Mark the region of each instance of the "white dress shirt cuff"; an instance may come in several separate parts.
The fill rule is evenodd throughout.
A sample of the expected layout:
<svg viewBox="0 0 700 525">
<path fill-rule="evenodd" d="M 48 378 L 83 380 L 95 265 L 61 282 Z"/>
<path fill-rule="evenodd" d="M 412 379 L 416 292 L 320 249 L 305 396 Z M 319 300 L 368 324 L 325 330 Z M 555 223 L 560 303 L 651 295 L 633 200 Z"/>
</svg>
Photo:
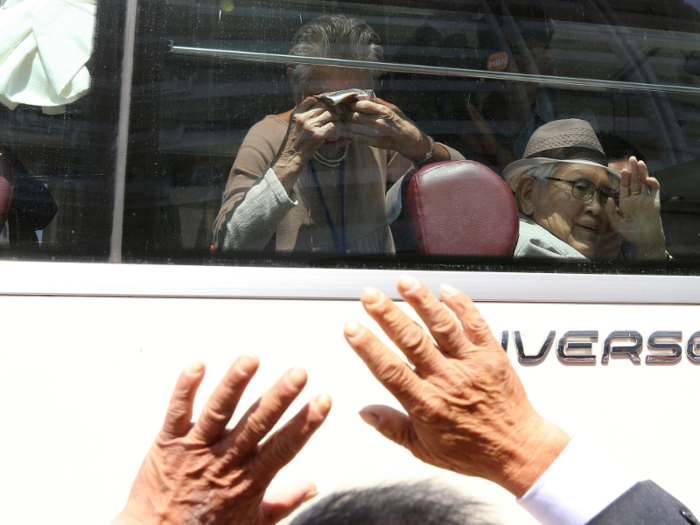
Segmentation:
<svg viewBox="0 0 700 525">
<path fill-rule="evenodd" d="M 532 487 L 517 502 L 543 525 L 585 525 L 634 485 L 636 481 L 613 463 L 606 455 L 584 438 L 575 436 L 571 442 Z"/>
</svg>

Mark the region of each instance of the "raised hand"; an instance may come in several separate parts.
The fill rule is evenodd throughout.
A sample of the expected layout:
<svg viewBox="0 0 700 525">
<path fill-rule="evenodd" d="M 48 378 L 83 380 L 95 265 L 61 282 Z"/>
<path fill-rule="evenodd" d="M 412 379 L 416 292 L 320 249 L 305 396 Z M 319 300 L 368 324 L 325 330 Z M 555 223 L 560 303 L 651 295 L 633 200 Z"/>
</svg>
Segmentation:
<svg viewBox="0 0 700 525">
<path fill-rule="evenodd" d="M 362 418 L 389 439 L 405 447 L 424 462 L 463 474 L 481 477 L 495 482 L 519 497 L 527 491 L 568 444 L 569 438 L 563 431 L 537 414 L 528 400 L 524 388 L 506 355 L 472 302 L 465 294 L 449 286 L 442 286 L 440 295 L 448 309 L 421 283 L 409 276 L 402 276 L 397 286 L 400 293 L 426 324 L 435 341 L 386 296 L 373 288 L 365 288 L 361 298 L 365 309 L 414 366 L 410 367 L 366 328 L 353 321 L 345 325 L 345 338 L 373 374 L 400 402 L 407 414 L 379 405 L 366 406 L 361 412 Z"/>
<path fill-rule="evenodd" d="M 289 124 L 286 136 L 276 156 L 270 164 L 286 190 L 290 192 L 302 169 L 318 149 L 327 141 L 335 140 L 343 136 L 344 125 L 340 120 L 340 116 L 334 111 L 314 97 L 307 97 L 290 116 Z"/>
<path fill-rule="evenodd" d="M 613 199 L 608 200 L 605 210 L 613 229 L 629 242 L 633 244 L 638 258 L 643 259 L 666 259 L 665 238 L 660 213 L 660 185 L 657 179 L 649 176 L 647 166 L 643 161 L 638 161 L 634 156 L 629 158 L 629 168 L 621 170 L 621 183 L 619 201 L 617 206 Z"/>
<path fill-rule="evenodd" d="M 353 103 L 343 115 L 346 129 L 353 140 L 376 148 L 397 151 L 410 160 L 418 162 L 425 158 L 431 147 L 430 141 L 400 109 L 394 105 L 377 98 L 377 102 L 361 101 Z"/>
<path fill-rule="evenodd" d="M 266 489 L 279 470 L 293 459 L 325 419 L 330 409 L 331 401 L 327 394 L 314 398 L 283 427 L 262 441 L 305 386 L 307 377 L 305 370 L 296 368 L 289 371 L 248 410 L 232 430 L 226 428 L 246 387 L 258 368 L 258 358 L 243 355 L 235 361 L 207 402 L 198 421 L 190 424 L 194 397 L 204 375 L 203 363 L 192 364 L 179 376 L 162 428 L 151 447 L 134 482 L 126 507 L 111 525 L 183 524 L 270 525 L 278 522 L 315 494 L 315 486 L 309 482 L 301 482 L 276 496 L 264 498 Z"/>
</svg>

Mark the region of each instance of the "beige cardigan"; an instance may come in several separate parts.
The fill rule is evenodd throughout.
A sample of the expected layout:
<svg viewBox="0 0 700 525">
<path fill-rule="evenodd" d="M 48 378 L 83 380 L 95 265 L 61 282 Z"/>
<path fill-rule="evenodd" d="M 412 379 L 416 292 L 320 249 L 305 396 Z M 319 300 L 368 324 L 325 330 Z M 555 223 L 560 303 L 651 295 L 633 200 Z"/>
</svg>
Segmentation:
<svg viewBox="0 0 700 525">
<path fill-rule="evenodd" d="M 287 131 L 287 124 L 277 116 L 270 115 L 252 127 L 243 142 L 229 177 L 222 206 L 214 225 L 214 246 L 228 250 L 261 250 L 266 248 L 278 252 L 335 252 L 331 230 L 318 189 L 308 167 L 301 173 L 289 197 L 269 165 L 280 148 Z M 413 167 L 410 161 L 397 153 L 353 143 L 348 146 L 348 155 L 345 161 L 345 216 L 347 249 L 349 253 L 394 253 L 394 246 L 387 220 L 385 205 L 386 182 L 393 183 Z M 339 168 L 329 168 L 317 162 L 313 164 L 319 179 L 324 200 L 338 237 L 341 231 Z M 463 158 L 455 150 L 448 150 L 453 158 Z"/>
</svg>

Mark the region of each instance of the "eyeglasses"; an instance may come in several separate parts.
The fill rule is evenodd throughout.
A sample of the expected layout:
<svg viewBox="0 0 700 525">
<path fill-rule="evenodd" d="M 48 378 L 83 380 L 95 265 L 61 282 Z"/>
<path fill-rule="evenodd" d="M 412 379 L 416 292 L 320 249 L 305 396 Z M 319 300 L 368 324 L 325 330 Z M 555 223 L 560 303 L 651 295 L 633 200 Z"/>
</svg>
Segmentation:
<svg viewBox="0 0 700 525">
<path fill-rule="evenodd" d="M 574 181 L 550 177 L 547 177 L 548 180 L 552 180 L 570 184 L 572 187 L 572 195 L 576 198 L 582 201 L 590 201 L 597 191 L 599 194 L 599 201 L 601 206 L 605 206 L 609 198 L 614 199 L 617 203 L 619 195 L 619 191 L 611 188 L 597 188 L 593 182 L 585 179 L 578 179 Z"/>
</svg>

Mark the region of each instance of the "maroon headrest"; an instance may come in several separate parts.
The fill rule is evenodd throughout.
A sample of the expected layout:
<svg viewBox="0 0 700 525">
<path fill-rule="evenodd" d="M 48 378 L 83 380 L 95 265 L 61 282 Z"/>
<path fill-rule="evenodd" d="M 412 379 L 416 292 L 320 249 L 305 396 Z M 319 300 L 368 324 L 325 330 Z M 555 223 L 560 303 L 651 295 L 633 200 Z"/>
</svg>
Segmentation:
<svg viewBox="0 0 700 525">
<path fill-rule="evenodd" d="M 418 252 L 428 254 L 472 255 L 483 256 L 511 256 L 518 238 L 519 219 L 515 201 L 510 189 L 502 179 L 490 169 L 476 162 L 463 160 L 436 163 L 424 166 L 411 177 L 406 196 L 406 203 L 409 208 Z"/>
<path fill-rule="evenodd" d="M 10 207 L 12 199 L 12 187 L 8 180 L 0 175 L 0 231 L 2 230 L 5 224 Z"/>
</svg>

